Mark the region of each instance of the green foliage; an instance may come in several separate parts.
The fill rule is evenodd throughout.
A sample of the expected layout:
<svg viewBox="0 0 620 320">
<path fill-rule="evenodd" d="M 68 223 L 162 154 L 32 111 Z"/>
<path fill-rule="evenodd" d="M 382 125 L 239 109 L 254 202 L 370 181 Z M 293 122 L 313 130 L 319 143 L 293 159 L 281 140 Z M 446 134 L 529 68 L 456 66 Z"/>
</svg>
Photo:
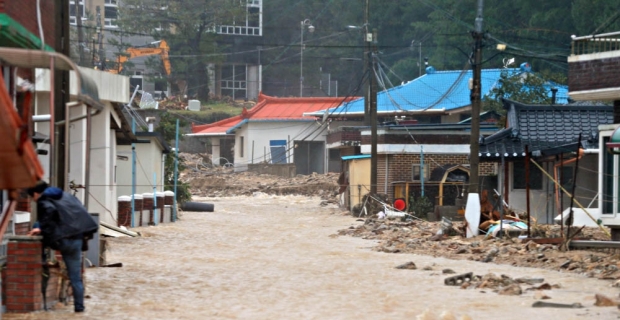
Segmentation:
<svg viewBox="0 0 620 320">
<path fill-rule="evenodd" d="M 412 213 L 415 216 L 422 219 L 426 218 L 428 212 L 432 212 L 434 210 L 434 206 L 431 200 L 427 197 L 417 196 L 412 192 L 409 199 L 409 206 L 408 211 Z"/>
<path fill-rule="evenodd" d="M 494 87 L 483 99 L 483 110 L 488 111 L 495 111 L 501 114 L 506 114 L 500 99 L 504 98 L 524 103 L 539 104 L 546 104 L 551 103 L 551 99 L 547 94 L 553 85 L 541 77 L 532 73 L 515 73 L 507 70 L 501 72 L 500 78 L 498 86 Z"/>
<path fill-rule="evenodd" d="M 160 133 L 167 142 L 175 141 L 176 131 L 176 122 L 177 118 L 167 112 L 160 114 L 160 121 L 156 131 Z M 164 180 L 165 190 L 174 191 L 174 182 L 175 153 L 173 152 L 167 154 L 164 163 Z M 191 194 L 189 191 L 189 184 L 188 184 L 177 179 L 177 190 L 176 197 L 178 202 L 182 203 L 191 200 Z M 178 173 L 186 169 L 186 168 L 183 158 L 178 158 Z M 187 125 L 187 122 L 183 120 L 179 120 L 179 127 Z M 179 133 L 179 140 L 184 137 Z"/>
</svg>

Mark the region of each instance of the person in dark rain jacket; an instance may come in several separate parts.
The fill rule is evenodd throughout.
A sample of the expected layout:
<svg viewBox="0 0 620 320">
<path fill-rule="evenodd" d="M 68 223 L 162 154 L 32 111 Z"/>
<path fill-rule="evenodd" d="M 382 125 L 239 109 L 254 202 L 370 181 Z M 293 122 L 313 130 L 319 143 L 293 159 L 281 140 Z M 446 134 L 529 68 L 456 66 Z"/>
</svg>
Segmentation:
<svg viewBox="0 0 620 320">
<path fill-rule="evenodd" d="M 82 251 L 85 251 L 87 242 L 98 229 L 98 225 L 78 199 L 74 196 L 56 187 L 51 187 L 46 183 L 42 181 L 33 187 L 26 190 L 32 196 L 37 203 L 37 210 L 38 220 L 28 235 L 42 235 L 44 246 L 61 252 L 73 290 L 74 304 L 74 312 L 81 312 L 85 311 L 84 300 L 84 288 L 81 275 L 82 261 Z"/>
</svg>

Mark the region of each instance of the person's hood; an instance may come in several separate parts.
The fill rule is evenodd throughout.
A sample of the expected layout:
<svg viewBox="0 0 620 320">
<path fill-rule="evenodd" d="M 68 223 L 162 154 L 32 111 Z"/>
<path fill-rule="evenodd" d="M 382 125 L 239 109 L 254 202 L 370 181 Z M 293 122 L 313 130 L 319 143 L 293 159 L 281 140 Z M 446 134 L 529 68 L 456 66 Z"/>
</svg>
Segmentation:
<svg viewBox="0 0 620 320">
<path fill-rule="evenodd" d="M 50 198 L 56 200 L 60 199 L 61 198 L 63 194 L 63 190 L 57 187 L 49 187 L 45 189 L 41 196 L 46 198 Z"/>
</svg>

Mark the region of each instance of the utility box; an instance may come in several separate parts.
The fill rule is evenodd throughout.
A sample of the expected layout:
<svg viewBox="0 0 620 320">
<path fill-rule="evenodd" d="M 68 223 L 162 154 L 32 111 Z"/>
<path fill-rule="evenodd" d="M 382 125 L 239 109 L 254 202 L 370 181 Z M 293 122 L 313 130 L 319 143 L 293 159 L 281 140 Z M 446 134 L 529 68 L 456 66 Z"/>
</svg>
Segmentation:
<svg viewBox="0 0 620 320">
<path fill-rule="evenodd" d="M 198 100 L 189 100 L 188 103 L 188 110 L 195 111 L 200 111 L 201 107 L 200 101 Z"/>
<path fill-rule="evenodd" d="M 93 234 L 93 239 L 89 240 L 88 245 L 88 249 L 85 254 L 85 256 L 90 262 L 90 264 L 86 263 L 86 267 L 100 267 L 100 245 L 99 241 L 100 239 L 99 230 Z M 99 213 L 90 213 L 91 216 L 95 221 L 99 226 Z"/>
</svg>

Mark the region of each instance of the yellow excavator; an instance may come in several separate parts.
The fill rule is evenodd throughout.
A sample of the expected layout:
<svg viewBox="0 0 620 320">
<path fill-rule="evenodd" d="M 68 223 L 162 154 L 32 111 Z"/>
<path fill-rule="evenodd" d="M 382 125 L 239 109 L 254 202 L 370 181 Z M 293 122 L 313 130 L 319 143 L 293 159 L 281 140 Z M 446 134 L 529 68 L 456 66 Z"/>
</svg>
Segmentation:
<svg viewBox="0 0 620 320">
<path fill-rule="evenodd" d="M 123 68 L 123 64 L 127 61 L 133 58 L 152 55 L 160 55 L 166 74 L 170 75 L 171 71 L 171 67 L 168 55 L 169 50 L 169 46 L 165 40 L 161 40 L 150 43 L 153 45 L 158 45 L 155 47 L 131 47 L 126 50 L 126 55 L 119 55 L 117 61 L 117 68 L 108 70 L 108 71 L 112 73 L 117 74 L 121 73 Z"/>
</svg>

